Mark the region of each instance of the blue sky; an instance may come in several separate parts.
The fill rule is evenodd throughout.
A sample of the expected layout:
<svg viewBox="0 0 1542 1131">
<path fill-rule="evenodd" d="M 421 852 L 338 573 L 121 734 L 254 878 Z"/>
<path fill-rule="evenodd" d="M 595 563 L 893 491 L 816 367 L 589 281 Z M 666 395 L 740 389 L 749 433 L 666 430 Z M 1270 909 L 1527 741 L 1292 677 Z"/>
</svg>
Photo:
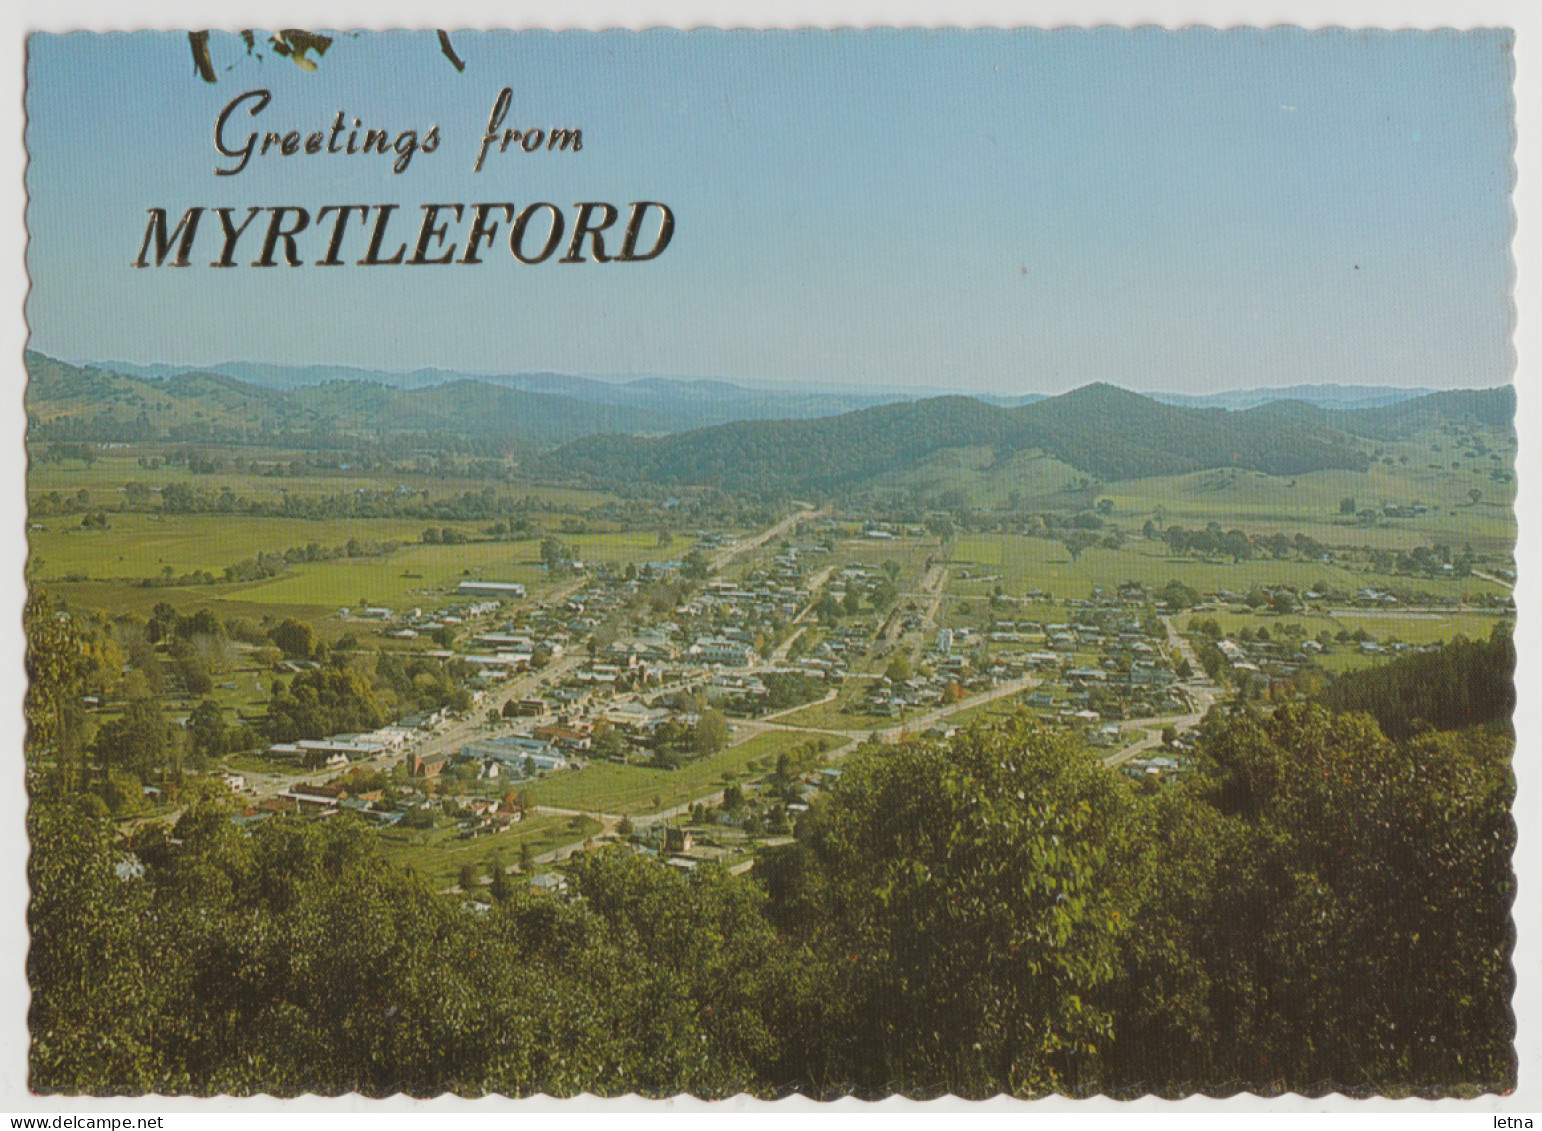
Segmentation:
<svg viewBox="0 0 1542 1131">
<path fill-rule="evenodd" d="M 312 74 L 270 54 L 260 64 L 231 36 L 214 38 L 217 85 L 196 79 L 183 35 L 33 36 L 28 63 L 30 346 L 66 359 L 211 364 L 230 359 L 375 367 L 708 376 L 762 383 L 821 383 L 1054 393 L 1099 379 L 1134 388 L 1196 391 L 1309 382 L 1466 387 L 1510 380 L 1510 38 L 1504 33 L 1099 32 L 455 34 L 464 74 L 441 57 L 432 32 L 341 36 Z M 513 201 L 665 201 L 678 225 L 668 251 L 649 264 L 522 266 L 495 250 L 480 267 L 320 269 L 314 234 L 302 268 L 209 270 L 217 245 L 202 242 L 189 269 L 134 270 L 149 208 L 366 203 Z M 397 176 L 383 157 L 257 156 L 239 176 L 215 176 L 214 118 L 233 97 L 260 86 L 274 95 L 256 128 L 327 130 L 338 111 L 393 132 L 438 124 L 442 144 Z M 508 125 L 582 128 L 582 154 L 490 155 L 481 174 L 471 172 L 487 113 L 503 85 L 516 91 Z"/>
</svg>

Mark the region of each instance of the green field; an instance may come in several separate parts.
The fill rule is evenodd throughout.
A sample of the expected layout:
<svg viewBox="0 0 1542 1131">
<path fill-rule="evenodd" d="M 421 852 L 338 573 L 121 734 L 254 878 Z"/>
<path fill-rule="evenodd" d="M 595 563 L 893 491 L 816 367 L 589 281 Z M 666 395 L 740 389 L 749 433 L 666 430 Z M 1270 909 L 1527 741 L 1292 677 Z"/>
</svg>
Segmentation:
<svg viewBox="0 0 1542 1131">
<path fill-rule="evenodd" d="M 29 537 L 33 558 L 31 568 L 45 579 L 80 573 L 94 579 L 159 577 L 168 566 L 178 576 L 202 568 L 220 577 L 224 568 L 265 552 L 277 552 L 314 543 L 328 549 L 346 544 L 351 539 L 374 543 L 419 541 L 425 524 L 408 520 L 366 519 L 325 521 L 291 518 L 256 518 L 228 515 L 165 515 L 138 512 L 110 515 L 110 528 L 104 531 L 81 529 L 79 516 L 38 519 Z M 450 524 L 469 532 L 472 524 Z M 354 559 L 376 564 L 385 559 Z"/>
<path fill-rule="evenodd" d="M 875 480 L 874 488 L 908 495 L 917 490 L 929 496 L 961 491 L 973 506 L 985 509 L 1006 509 L 1015 501 L 1021 502 L 1075 488 L 1085 479 L 1085 473 L 1036 449 L 1014 453 L 1004 460 L 998 460 L 995 451 L 988 447 L 940 450 L 913 468 L 881 476 Z"/>
<path fill-rule="evenodd" d="M 1428 469 L 1420 451 L 1434 459 L 1452 455 L 1448 441 L 1439 453 L 1428 453 L 1428 444 L 1440 441 L 1426 437 L 1418 443 L 1386 446 L 1389 453 L 1411 454 L 1408 463 L 1389 468 L 1378 462 L 1365 472 L 1321 471 L 1290 478 L 1236 470 L 1219 470 L 1129 481 L 1103 487 L 1099 494 L 1115 501 L 1113 520 L 1130 529 L 1139 529 L 1149 517 L 1158 519 L 1158 525 L 1204 526 L 1213 520 L 1228 528 L 1237 525 L 1251 534 L 1304 533 L 1326 544 L 1410 549 L 1439 542 L 1458 548 L 1469 543 L 1478 554 L 1509 558 L 1515 543 L 1514 483 L 1495 483 L 1490 477 L 1491 462 L 1463 460 L 1461 469 Z M 1360 509 L 1423 502 L 1431 512 L 1416 518 L 1386 520 L 1368 528 L 1339 513 L 1340 499 L 1353 498 Z M 1512 468 L 1513 448 L 1508 448 L 1502 466 Z M 1468 491 L 1480 490 L 1480 500 L 1474 504 Z"/>
<path fill-rule="evenodd" d="M 798 743 L 822 737 L 805 731 L 769 731 L 676 770 L 596 762 L 579 771 L 554 774 L 530 787 L 539 805 L 595 813 L 636 815 L 649 813 L 691 801 L 721 789 L 725 772 L 743 777 L 751 760 L 770 758 Z"/>
<path fill-rule="evenodd" d="M 1251 559 L 1242 562 L 1171 555 L 1162 543 L 1136 538 L 1117 551 L 1097 546 L 1085 550 L 1075 562 L 1059 540 L 1004 534 L 975 534 L 958 537 L 953 548 L 953 565 L 999 576 L 1009 597 L 1037 588 L 1049 591 L 1056 599 L 1087 597 L 1095 587 L 1110 592 L 1124 581 L 1138 581 L 1153 589 L 1175 579 L 1202 593 L 1224 589 L 1243 594 L 1254 586 L 1287 585 L 1307 590 L 1321 579 L 1336 589 L 1352 591 L 1368 585 L 1391 585 L 1395 579 L 1338 565 L 1296 560 Z M 1440 596 L 1507 595 L 1508 589 L 1477 577 L 1460 580 L 1402 579 L 1396 582 Z M 950 581 L 949 591 L 975 597 L 982 592 L 978 582 Z"/>
<path fill-rule="evenodd" d="M 881 716 L 875 716 L 859 709 L 847 710 L 848 706 L 861 700 L 864 690 L 873 681 L 859 677 L 848 677 L 835 700 L 814 704 L 780 716 L 776 721 L 787 725 L 817 729 L 840 730 L 868 730 L 896 725 L 902 720 Z"/>
<path fill-rule="evenodd" d="M 370 605 L 435 604 L 459 582 L 469 578 L 521 582 L 534 589 L 550 581 L 540 559 L 540 540 L 470 542 L 456 545 L 423 544 L 421 522 L 394 519 L 318 520 L 208 515 L 129 514 L 112 515 L 108 531 L 81 530 L 78 519 L 47 518 L 31 534 L 31 575 L 82 605 L 113 610 L 149 608 L 162 599 L 181 605 L 209 605 L 229 617 L 232 603 L 242 606 L 242 614 L 299 615 L 311 620 L 363 601 Z M 281 576 L 257 581 L 149 588 L 126 584 L 170 573 L 179 577 L 200 569 L 221 577 L 224 568 L 263 553 L 315 544 L 330 549 L 351 539 L 379 544 L 392 540 L 403 544 L 390 554 L 287 564 Z M 578 559 L 599 564 L 666 559 L 677 550 L 659 547 L 653 531 L 563 535 Z M 476 523 L 449 523 L 451 528 L 476 537 Z"/>
<path fill-rule="evenodd" d="M 518 863 L 522 845 L 529 844 L 533 853 L 540 855 L 559 847 L 585 840 L 601 831 L 600 822 L 590 819 L 581 819 L 576 829 L 571 818 L 554 816 L 523 819 L 505 831 L 463 841 L 453 823 L 430 830 L 410 830 L 399 825 L 381 829 L 377 834 L 382 852 L 389 861 L 401 867 L 410 867 L 435 888 L 456 884 L 462 864 L 483 865 L 497 854 L 505 865 Z"/>
<path fill-rule="evenodd" d="M 155 490 L 172 483 L 183 483 L 217 494 L 225 489 L 253 501 L 280 504 L 286 494 L 309 499 L 364 491 L 396 491 L 399 487 L 416 494 L 427 491 L 430 502 L 492 487 L 499 494 L 529 499 L 564 510 L 579 511 L 619 500 L 605 492 L 539 485 L 527 480 L 446 477 L 412 470 L 388 471 L 325 470 L 299 475 L 255 475 L 231 471 L 194 475 L 182 466 L 140 467 L 137 456 L 106 451 L 90 464 L 77 459 L 44 462 L 34 461 L 28 472 L 28 491 L 34 493 L 54 491 L 72 497 L 82 488 L 87 489 L 91 506 L 112 507 L 122 503 L 124 484 L 134 482 Z M 316 453 L 269 448 L 232 450 L 208 445 L 186 445 L 201 452 L 265 464 L 304 459 Z M 155 452 L 153 445 L 133 451 Z"/>
</svg>

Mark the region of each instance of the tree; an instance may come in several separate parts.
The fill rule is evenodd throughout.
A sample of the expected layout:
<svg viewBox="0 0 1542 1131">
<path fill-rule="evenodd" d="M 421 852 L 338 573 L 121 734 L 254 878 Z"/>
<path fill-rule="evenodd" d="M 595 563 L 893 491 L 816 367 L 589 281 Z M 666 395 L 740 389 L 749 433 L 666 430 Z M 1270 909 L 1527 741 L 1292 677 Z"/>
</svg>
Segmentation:
<svg viewBox="0 0 1542 1131">
<path fill-rule="evenodd" d="M 1343 497 L 1339 503 L 1339 514 L 1352 516 L 1356 514 L 1358 510 L 1357 502 L 1354 497 Z"/>
<path fill-rule="evenodd" d="M 826 805 L 814 808 L 800 824 L 800 838 L 781 867 L 803 873 L 796 882 L 772 881 L 770 916 L 814 949 L 831 976 L 827 1071 L 865 1094 L 1025 1094 L 1079 1087 L 1091 1053 L 1108 1043 L 1112 1019 L 1095 997 L 1118 971 L 1114 867 L 1103 848 L 1127 805 L 1112 777 L 1073 744 L 1019 724 L 1004 732 L 969 732 L 949 748 L 924 742 L 853 754 Z"/>
<path fill-rule="evenodd" d="M 284 29 L 267 34 L 263 41 L 274 56 L 291 60 L 302 70 L 312 72 L 318 69 L 318 61 L 335 44 L 332 37 L 313 32 L 296 29 Z M 208 30 L 189 31 L 188 40 L 196 75 L 210 85 L 217 82 L 218 75 L 211 46 L 211 34 Z M 465 70 L 465 63 L 456 52 L 447 31 L 437 30 L 439 50 L 459 74 Z M 255 29 L 243 29 L 240 34 L 246 55 L 261 62 L 264 56 Z"/>
<path fill-rule="evenodd" d="M 901 652 L 894 655 L 886 667 L 885 674 L 888 679 L 895 682 L 903 682 L 911 678 L 912 672 L 910 661 L 907 654 Z"/>
<path fill-rule="evenodd" d="M 279 626 L 271 631 L 270 637 L 286 656 L 297 659 L 311 659 L 316 653 L 318 645 L 314 629 L 309 623 L 296 620 L 292 618 L 286 618 Z"/>
<path fill-rule="evenodd" d="M 26 642 L 25 668 L 28 679 L 24 702 L 28 758 L 52 757 L 64 761 L 78 756 L 80 701 L 87 680 L 96 667 L 91 646 L 72 618 L 56 609 L 47 594 L 35 588 L 29 595 L 23 614 Z"/>
<path fill-rule="evenodd" d="M 572 559 L 571 551 L 557 539 L 548 537 L 542 540 L 540 550 L 542 561 L 551 576 L 565 576 L 569 570 Z"/>
<path fill-rule="evenodd" d="M 1475 506 L 1478 503 L 1482 496 L 1481 490 L 1475 488 L 1469 490 L 1468 494 L 1471 504 Z"/>
<path fill-rule="evenodd" d="M 165 719 L 159 701 L 147 698 L 131 700 L 122 715 L 110 721 L 99 731 L 93 746 L 93 752 L 101 764 L 118 768 L 134 775 L 143 781 L 167 767 L 174 752 L 172 729 Z"/>
<path fill-rule="evenodd" d="M 1251 543 L 1247 535 L 1240 530 L 1234 529 L 1225 533 L 1219 540 L 1218 549 L 1223 553 L 1232 557 L 1234 564 L 1252 557 Z"/>
<path fill-rule="evenodd" d="M 868 596 L 874 608 L 881 612 L 887 611 L 894 605 L 898 598 L 898 590 L 893 580 L 887 576 L 877 581 L 869 591 Z"/>
<path fill-rule="evenodd" d="M 1070 555 L 1073 561 L 1079 560 L 1080 555 L 1084 550 L 1097 543 L 1097 537 L 1088 531 L 1082 530 L 1075 530 L 1063 540 L 1063 544 Z"/>
<path fill-rule="evenodd" d="M 1293 704 L 1230 721 L 1204 747 L 1213 769 L 1209 799 L 1234 831 L 1234 850 L 1217 852 L 1214 905 L 1197 918 L 1214 923 L 1268 911 L 1268 923 L 1248 937 L 1218 935 L 1202 945 L 1207 967 L 1230 980 L 1226 1014 L 1213 1020 L 1236 1044 L 1220 1072 L 1259 1072 L 1284 1083 L 1331 1078 L 1340 1086 L 1387 1087 L 1386 1081 L 1504 1079 L 1513 1074 L 1512 1026 L 1506 1009 L 1513 980 L 1505 958 L 1514 881 L 1507 862 L 1515 840 L 1508 810 L 1513 787 L 1509 739 L 1472 731 L 1461 736 L 1426 732 L 1402 744 L 1389 741 L 1367 717 Z M 1396 976 L 1401 989 L 1391 994 L 1373 988 L 1376 978 Z M 1268 970 L 1267 986 L 1248 978 L 1248 970 Z"/>
<path fill-rule="evenodd" d="M 716 709 L 708 709 L 702 713 L 692 730 L 691 745 L 695 753 L 702 756 L 713 754 L 724 748 L 727 744 L 730 736 L 729 726 L 724 716 Z"/>
<path fill-rule="evenodd" d="M 203 759 L 212 760 L 222 757 L 229 749 L 229 729 L 225 724 L 222 710 L 214 701 L 205 699 L 190 714 L 187 724 L 187 731 L 192 751 Z"/>
<path fill-rule="evenodd" d="M 494 902 L 504 904 L 510 901 L 514 894 L 514 887 L 500 858 L 495 854 L 489 863 L 491 882 L 489 890 Z"/>
<path fill-rule="evenodd" d="M 602 719 L 596 723 L 591 734 L 591 752 L 595 757 L 615 758 L 622 757 L 628 746 L 619 732 L 609 721 Z"/>
</svg>

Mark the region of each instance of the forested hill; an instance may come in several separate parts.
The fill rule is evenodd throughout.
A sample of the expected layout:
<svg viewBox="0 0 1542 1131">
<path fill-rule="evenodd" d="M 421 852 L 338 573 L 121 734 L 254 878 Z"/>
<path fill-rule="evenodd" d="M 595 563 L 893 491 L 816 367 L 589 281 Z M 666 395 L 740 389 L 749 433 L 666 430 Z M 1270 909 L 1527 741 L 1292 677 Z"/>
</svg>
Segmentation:
<svg viewBox="0 0 1542 1131">
<path fill-rule="evenodd" d="M 730 490 L 828 488 L 864 481 L 886 472 L 909 467 L 938 449 L 980 445 L 1020 447 L 1012 411 L 995 408 L 968 397 L 954 396 L 877 407 L 822 419 L 738 422 L 657 439 L 597 435 L 558 449 L 549 460 L 559 472 L 664 483 L 711 484 Z"/>
<path fill-rule="evenodd" d="M 1364 470 L 1369 460 L 1353 437 L 1330 425 L 1335 413 L 1323 412 L 1323 422 L 1296 420 L 1282 415 L 1172 406 L 1109 385 L 1095 384 L 1058 396 L 1011 408 L 994 407 L 966 397 L 948 397 L 880 407 L 814 421 L 746 422 L 650 440 L 604 436 L 585 437 L 554 452 L 549 463 L 558 472 L 667 483 L 710 484 L 732 489 L 826 490 L 858 484 L 947 448 L 992 447 L 1002 456 L 1024 449 L 1040 449 L 1095 477 L 1112 480 L 1228 466 L 1288 475 L 1329 468 Z"/>
<path fill-rule="evenodd" d="M 1328 468 L 1363 470 L 1369 460 L 1346 437 L 1331 428 L 1215 408 L 1200 409 L 1169 405 L 1107 384 L 1095 384 L 1014 410 L 1022 422 L 1024 441 L 1017 446 L 1039 448 L 1101 479 L 1115 480 L 1162 474 L 1180 474 L 1223 465 L 1288 476 Z"/>
</svg>

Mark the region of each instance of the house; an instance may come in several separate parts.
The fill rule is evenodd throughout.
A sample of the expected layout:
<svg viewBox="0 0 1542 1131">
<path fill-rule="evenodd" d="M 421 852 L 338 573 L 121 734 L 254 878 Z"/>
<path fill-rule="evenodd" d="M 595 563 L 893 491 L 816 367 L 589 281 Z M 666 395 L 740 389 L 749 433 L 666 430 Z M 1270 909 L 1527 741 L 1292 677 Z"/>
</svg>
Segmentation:
<svg viewBox="0 0 1542 1131">
<path fill-rule="evenodd" d="M 517 599 L 526 597 L 526 588 L 521 583 L 489 581 L 462 581 L 456 586 L 455 596 L 487 596 Z"/>
<path fill-rule="evenodd" d="M 415 777 L 437 777 L 443 770 L 448 762 L 448 754 L 442 754 L 426 755 L 418 753 L 413 753 L 408 760 L 409 775 Z"/>
<path fill-rule="evenodd" d="M 576 725 L 549 724 L 535 728 L 532 732 L 532 737 L 543 740 L 557 747 L 572 750 L 588 750 L 591 745 L 590 727 L 586 724 Z"/>
<path fill-rule="evenodd" d="M 339 809 L 340 797 L 310 791 L 321 787 L 306 787 L 298 784 L 294 789 L 281 793 L 278 797 L 294 801 L 302 815 L 319 815 L 325 811 Z"/>
<path fill-rule="evenodd" d="M 522 771 L 528 769 L 535 772 L 561 770 L 569 767 L 569 762 L 550 743 L 525 735 L 507 735 L 468 743 L 460 752 L 463 758 L 495 761 Z"/>
<path fill-rule="evenodd" d="M 537 875 L 531 879 L 530 884 L 532 891 L 541 894 L 564 894 L 568 889 L 568 884 L 564 876 L 557 872 L 548 872 Z"/>
<path fill-rule="evenodd" d="M 714 664 L 729 667 L 745 667 L 750 665 L 753 657 L 753 651 L 747 644 L 721 637 L 707 637 L 698 640 L 689 650 L 688 655 L 697 662 L 710 665 Z"/>
</svg>

